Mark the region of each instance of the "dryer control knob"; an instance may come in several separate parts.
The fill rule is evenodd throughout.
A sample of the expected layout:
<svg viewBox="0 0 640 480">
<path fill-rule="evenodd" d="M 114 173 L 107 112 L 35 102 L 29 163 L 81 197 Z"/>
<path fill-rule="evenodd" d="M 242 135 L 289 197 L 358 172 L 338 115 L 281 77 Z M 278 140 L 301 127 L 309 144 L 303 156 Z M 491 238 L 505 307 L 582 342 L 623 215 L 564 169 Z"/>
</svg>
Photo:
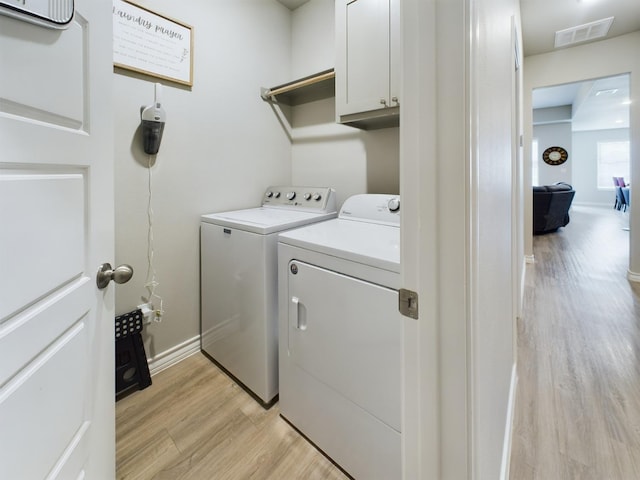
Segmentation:
<svg viewBox="0 0 640 480">
<path fill-rule="evenodd" d="M 274 194 L 274 198 L 279 198 L 281 194 L 280 192 L 275 192 Z"/>
<path fill-rule="evenodd" d="M 290 192 L 286 194 L 286 198 L 289 200 L 293 200 L 296 196 L 296 193 L 294 192 Z"/>
<path fill-rule="evenodd" d="M 396 212 L 400 210 L 400 199 L 396 197 L 391 199 L 388 202 L 388 207 L 389 211 L 394 212 Z"/>
<path fill-rule="evenodd" d="M 266 191 L 266 197 L 269 198 L 273 197 L 273 193 L 272 191 L 268 191 L 267 193 Z"/>
<path fill-rule="evenodd" d="M 315 193 L 313 196 L 313 200 L 318 201 L 320 201 L 322 199 L 322 195 L 318 193 Z"/>
<path fill-rule="evenodd" d="M 309 193 L 305 193 L 303 197 L 304 197 L 304 199 L 308 201 L 309 200 L 311 199 L 311 194 Z"/>
</svg>

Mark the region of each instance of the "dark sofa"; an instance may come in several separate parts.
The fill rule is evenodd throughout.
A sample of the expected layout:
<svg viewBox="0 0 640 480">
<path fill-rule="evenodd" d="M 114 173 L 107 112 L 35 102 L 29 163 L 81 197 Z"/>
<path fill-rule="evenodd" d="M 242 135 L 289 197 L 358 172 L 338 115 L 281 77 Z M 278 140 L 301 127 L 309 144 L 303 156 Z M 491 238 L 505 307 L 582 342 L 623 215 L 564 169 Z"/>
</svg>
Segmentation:
<svg viewBox="0 0 640 480">
<path fill-rule="evenodd" d="M 554 185 L 538 186 L 533 186 L 533 234 L 541 234 L 556 231 L 558 228 L 566 226 L 570 221 L 569 214 L 569 209 L 573 200 L 575 193 L 571 185 L 564 183 L 559 183 Z"/>
</svg>

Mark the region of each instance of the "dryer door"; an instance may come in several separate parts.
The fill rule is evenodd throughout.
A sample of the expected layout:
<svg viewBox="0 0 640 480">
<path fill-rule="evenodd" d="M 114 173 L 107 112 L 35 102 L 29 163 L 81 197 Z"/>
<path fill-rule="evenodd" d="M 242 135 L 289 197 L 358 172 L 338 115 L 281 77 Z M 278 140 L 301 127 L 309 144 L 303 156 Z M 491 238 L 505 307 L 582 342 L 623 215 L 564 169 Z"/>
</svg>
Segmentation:
<svg viewBox="0 0 640 480">
<path fill-rule="evenodd" d="M 289 385 L 291 394 L 287 400 L 281 390 L 282 412 L 315 443 L 356 478 L 400 478 L 400 446 L 401 354 L 402 320 L 398 310 L 398 292 L 393 290 L 298 261 L 292 261 L 289 266 L 288 280 L 289 308 L 287 337 L 289 370 L 294 370 L 294 383 L 300 379 L 299 385 Z"/>
</svg>

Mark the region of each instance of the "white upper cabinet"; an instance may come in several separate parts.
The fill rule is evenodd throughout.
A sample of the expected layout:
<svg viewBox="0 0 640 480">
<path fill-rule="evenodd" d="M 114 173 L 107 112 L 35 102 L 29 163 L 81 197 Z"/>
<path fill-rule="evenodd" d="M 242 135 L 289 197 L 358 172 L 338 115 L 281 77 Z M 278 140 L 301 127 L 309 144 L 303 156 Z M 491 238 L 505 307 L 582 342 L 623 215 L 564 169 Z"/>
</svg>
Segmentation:
<svg viewBox="0 0 640 480">
<path fill-rule="evenodd" d="M 345 123 L 361 128 L 378 128 L 398 125 L 399 111 L 399 21 L 399 0 L 336 0 L 336 113 L 338 122 Z"/>
</svg>

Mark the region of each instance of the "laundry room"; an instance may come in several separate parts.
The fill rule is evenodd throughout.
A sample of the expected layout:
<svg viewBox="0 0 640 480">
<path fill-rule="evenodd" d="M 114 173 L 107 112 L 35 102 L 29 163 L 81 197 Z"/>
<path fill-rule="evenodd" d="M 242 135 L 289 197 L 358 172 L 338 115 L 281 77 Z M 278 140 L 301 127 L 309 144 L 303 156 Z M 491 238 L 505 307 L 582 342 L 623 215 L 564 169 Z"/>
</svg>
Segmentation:
<svg viewBox="0 0 640 480">
<path fill-rule="evenodd" d="M 16 2 L 0 0 L 0 65 L 6 74 L 0 82 L 1 195 L 4 202 L 0 262 L 8 273 L 0 290 L 1 425 L 7 424 L 0 462 L 1 478 L 155 478 L 343 478 L 345 474 L 370 479 L 437 477 L 440 470 L 457 479 L 473 468 L 483 477 L 496 479 L 508 460 L 512 405 L 515 398 L 514 323 L 520 300 L 524 216 L 513 208 L 523 194 L 516 170 L 514 108 L 521 105 L 521 72 L 514 70 L 520 44 L 518 0 L 482 0 L 472 20 L 462 0 L 441 5 L 420 0 L 143 0 Z M 277 318 L 277 325 L 252 339 L 265 340 L 269 381 L 284 368 L 261 392 L 229 365 L 260 357 L 258 349 L 226 348 L 230 363 L 215 349 L 226 333 L 250 332 L 247 311 L 257 305 Z M 208 281 L 230 307 L 203 332 L 203 311 L 222 311 L 202 288 Z M 203 261 L 203 244 L 217 261 Z M 468 53 L 470 31 L 479 39 Z M 120 373 L 125 381 L 142 379 L 119 389 Z"/>
<path fill-rule="evenodd" d="M 153 274 L 154 308 L 162 301 L 162 314 L 145 327 L 143 337 L 152 375 L 200 349 L 200 268 L 199 245 L 200 215 L 257 206 L 269 185 L 310 185 L 335 188 L 338 209 L 347 197 L 362 193 L 399 194 L 399 127 L 365 130 L 336 123 L 334 96 L 290 106 L 261 99 L 261 89 L 277 86 L 335 67 L 334 0 L 311 0 L 292 10 L 275 0 L 215 2 L 200 0 L 179 3 L 164 0 L 135 3 L 190 26 L 193 38 L 192 86 L 162 80 L 162 105 L 167 118 L 158 155 L 146 155 L 141 147 L 140 107 L 153 102 L 155 78 L 120 68 L 114 68 L 116 235 L 116 264 L 132 264 L 136 275 L 117 290 L 116 314 L 132 311 L 149 297 L 150 270 Z M 152 239 L 148 230 L 149 217 L 152 223 Z"/>
</svg>

